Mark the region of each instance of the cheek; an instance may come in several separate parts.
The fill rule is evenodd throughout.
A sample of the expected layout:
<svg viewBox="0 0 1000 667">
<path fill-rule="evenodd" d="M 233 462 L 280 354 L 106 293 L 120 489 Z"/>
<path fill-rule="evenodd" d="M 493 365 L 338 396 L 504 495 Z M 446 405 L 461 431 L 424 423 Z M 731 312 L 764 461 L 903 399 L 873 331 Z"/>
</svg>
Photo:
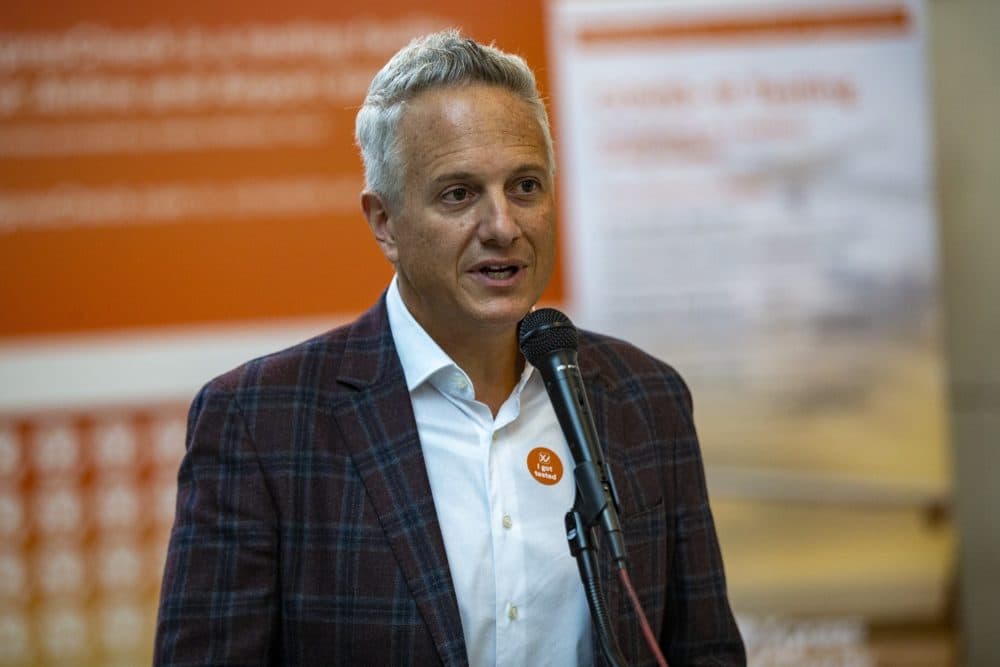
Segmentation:
<svg viewBox="0 0 1000 667">
<path fill-rule="evenodd" d="M 555 223 L 551 216 L 543 216 L 538 222 L 534 234 L 535 240 L 534 245 L 540 261 L 549 265 L 553 264 L 557 246 L 557 235 Z"/>
<path fill-rule="evenodd" d="M 412 230 L 399 240 L 399 247 L 398 251 L 401 262 L 409 266 L 412 272 L 427 275 L 440 272 L 442 266 L 451 255 L 453 241 L 438 230 L 425 228 Z"/>
<path fill-rule="evenodd" d="M 434 261 L 440 263 L 457 259 L 464 252 L 475 236 L 475 225 L 468 220 L 459 218 L 440 220 L 414 231 L 410 238 L 413 248 L 412 254 L 419 254 L 424 261 Z"/>
</svg>

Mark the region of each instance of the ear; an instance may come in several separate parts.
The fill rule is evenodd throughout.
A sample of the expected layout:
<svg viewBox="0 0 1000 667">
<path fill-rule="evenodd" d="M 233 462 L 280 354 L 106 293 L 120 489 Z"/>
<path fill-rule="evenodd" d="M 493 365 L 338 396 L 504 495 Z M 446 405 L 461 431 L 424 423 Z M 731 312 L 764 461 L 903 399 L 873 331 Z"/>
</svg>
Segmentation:
<svg viewBox="0 0 1000 667">
<path fill-rule="evenodd" d="M 397 262 L 398 252 L 390 221 L 391 215 L 386 203 L 380 195 L 371 191 L 364 191 L 361 196 L 362 209 L 372 232 L 384 255 L 394 266 Z"/>
</svg>

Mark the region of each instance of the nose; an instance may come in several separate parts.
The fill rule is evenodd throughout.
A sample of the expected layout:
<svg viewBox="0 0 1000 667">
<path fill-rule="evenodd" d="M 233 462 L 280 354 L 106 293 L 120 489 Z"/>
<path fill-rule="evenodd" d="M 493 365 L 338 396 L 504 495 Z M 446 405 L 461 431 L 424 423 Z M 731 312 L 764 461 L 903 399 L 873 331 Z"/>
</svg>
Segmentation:
<svg viewBox="0 0 1000 667">
<path fill-rule="evenodd" d="M 515 240 L 521 236 L 521 230 L 516 217 L 516 211 L 505 192 L 501 191 L 484 198 L 486 205 L 482 210 L 480 223 L 478 228 L 480 241 L 485 244 L 491 244 L 506 247 L 511 245 Z"/>
</svg>

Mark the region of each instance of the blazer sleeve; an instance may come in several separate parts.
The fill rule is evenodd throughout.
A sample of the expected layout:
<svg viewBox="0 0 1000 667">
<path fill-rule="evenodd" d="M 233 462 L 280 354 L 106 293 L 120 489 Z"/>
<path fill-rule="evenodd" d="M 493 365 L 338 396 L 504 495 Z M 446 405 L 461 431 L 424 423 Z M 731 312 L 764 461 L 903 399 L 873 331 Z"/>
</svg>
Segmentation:
<svg viewBox="0 0 1000 667">
<path fill-rule="evenodd" d="M 277 592 L 278 566 L 277 515 L 246 420 L 235 391 L 216 381 L 203 388 L 192 404 L 188 421 L 187 450 L 179 470 L 176 515 L 169 545 L 162 586 L 154 651 L 154 665 L 197 665 L 212 664 L 243 665 L 268 664 L 272 658 L 279 625 Z"/>
<path fill-rule="evenodd" d="M 681 377 L 672 371 L 670 381 L 675 384 L 676 408 L 680 410 L 680 417 L 675 420 L 676 428 L 673 451 L 673 487 L 675 492 L 673 509 L 674 551 L 668 581 L 667 600 L 661 637 L 665 656 L 672 667 L 684 665 L 741 666 L 746 665 L 745 649 L 729 603 L 721 554 L 708 497 L 701 452 L 693 421 L 690 391 Z"/>
</svg>

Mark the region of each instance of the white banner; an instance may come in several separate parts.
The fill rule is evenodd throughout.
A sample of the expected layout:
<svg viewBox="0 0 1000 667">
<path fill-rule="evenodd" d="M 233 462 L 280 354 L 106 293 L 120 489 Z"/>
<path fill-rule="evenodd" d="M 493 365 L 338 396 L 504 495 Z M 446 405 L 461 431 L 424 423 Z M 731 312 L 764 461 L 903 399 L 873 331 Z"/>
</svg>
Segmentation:
<svg viewBox="0 0 1000 667">
<path fill-rule="evenodd" d="M 933 176 L 924 57 L 927 18 L 921 2 L 761 1 L 699 0 L 664 2 L 556 2 L 550 12 L 550 50 L 555 74 L 570 309 L 579 325 L 625 337 L 676 366 L 693 386 L 699 427 L 709 463 L 811 470 L 942 487 L 947 478 L 937 287 Z"/>
</svg>

